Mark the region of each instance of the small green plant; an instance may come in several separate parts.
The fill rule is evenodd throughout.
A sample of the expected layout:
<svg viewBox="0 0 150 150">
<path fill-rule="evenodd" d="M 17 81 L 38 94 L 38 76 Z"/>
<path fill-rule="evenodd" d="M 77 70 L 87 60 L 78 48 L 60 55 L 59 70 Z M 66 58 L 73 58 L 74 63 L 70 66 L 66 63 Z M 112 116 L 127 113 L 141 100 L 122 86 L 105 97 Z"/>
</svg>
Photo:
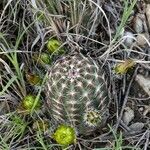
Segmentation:
<svg viewBox="0 0 150 150">
<path fill-rule="evenodd" d="M 17 114 L 13 114 L 15 115 L 12 115 L 11 119 L 10 117 L 12 124 L 13 124 L 17 127 L 18 131 L 18 133 L 24 133 L 26 126 L 27 128 L 27 123 L 25 122 L 23 118 L 22 118 Z"/>
<path fill-rule="evenodd" d="M 111 133 L 112 132 L 114 139 L 111 144 L 110 147 L 104 148 L 96 148 L 92 150 L 140 150 L 142 149 L 135 148 L 129 145 L 125 146 L 122 145 L 124 145 L 123 141 L 124 143 L 123 134 L 121 131 L 118 133 L 115 131 L 114 130 L 110 125 L 108 125 L 110 129 Z"/>
<path fill-rule="evenodd" d="M 28 123 L 23 119 L 25 118 L 20 117 L 19 114 L 13 114 L 15 113 L 11 114 L 13 113 L 9 114 L 7 118 L 10 121 L 6 121 L 6 120 L 2 123 L 0 123 L 0 130 L 4 132 L 1 132 L 0 137 L 0 149 L 3 150 L 7 150 L 12 149 L 12 148 L 15 144 L 13 143 L 19 143 L 22 139 L 24 136 L 25 135 Z M 15 147 L 16 149 L 18 148 L 16 147 Z"/>
<path fill-rule="evenodd" d="M 124 9 L 120 24 L 117 29 L 116 33 L 112 41 L 113 44 L 121 35 L 128 20 L 130 15 L 131 15 L 132 12 L 134 7 L 137 2 L 137 0 L 133 0 L 132 2 L 127 1 L 129 0 L 124 0 Z"/>
</svg>

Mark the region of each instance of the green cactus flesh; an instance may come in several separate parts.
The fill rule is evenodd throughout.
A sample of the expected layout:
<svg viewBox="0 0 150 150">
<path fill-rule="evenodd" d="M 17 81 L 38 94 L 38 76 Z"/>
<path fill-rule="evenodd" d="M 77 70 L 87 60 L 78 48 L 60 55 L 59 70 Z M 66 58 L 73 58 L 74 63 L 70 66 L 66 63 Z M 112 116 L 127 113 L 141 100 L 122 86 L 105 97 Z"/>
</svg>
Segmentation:
<svg viewBox="0 0 150 150">
<path fill-rule="evenodd" d="M 84 133 L 88 128 L 88 131 L 92 130 L 96 127 L 100 127 L 106 121 L 108 114 L 108 109 L 109 99 L 107 86 L 104 75 L 104 71 L 98 65 L 94 60 L 89 57 L 86 57 L 81 54 L 72 55 L 66 56 L 59 60 L 51 67 L 49 71 L 48 78 L 45 91 L 47 96 L 47 102 L 52 120 L 58 124 L 65 123 L 70 124 L 76 128 L 79 133 Z"/>
</svg>

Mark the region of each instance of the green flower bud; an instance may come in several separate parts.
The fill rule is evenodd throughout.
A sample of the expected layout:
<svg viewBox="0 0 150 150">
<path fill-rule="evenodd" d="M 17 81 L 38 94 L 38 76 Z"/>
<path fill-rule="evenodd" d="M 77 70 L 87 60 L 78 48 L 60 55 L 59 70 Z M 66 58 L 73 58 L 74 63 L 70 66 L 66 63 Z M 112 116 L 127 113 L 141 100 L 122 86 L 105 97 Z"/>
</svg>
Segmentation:
<svg viewBox="0 0 150 150">
<path fill-rule="evenodd" d="M 46 53 L 41 53 L 40 55 L 36 54 L 33 56 L 33 58 L 36 62 L 37 61 L 38 64 L 43 65 L 47 65 L 51 64 L 51 60 L 50 56 Z"/>
<path fill-rule="evenodd" d="M 34 106 L 35 106 L 34 109 L 38 109 L 41 105 L 40 101 L 39 99 L 36 103 L 36 96 L 32 95 L 28 95 L 25 97 L 24 98 L 22 101 L 21 105 L 24 110 L 31 111 L 33 107 Z"/>
<path fill-rule="evenodd" d="M 33 129 L 36 130 L 46 131 L 49 127 L 48 121 L 46 120 L 38 120 L 34 122 L 33 125 Z"/>
<path fill-rule="evenodd" d="M 51 62 L 49 55 L 46 53 L 41 53 L 40 57 L 42 62 L 46 64 L 50 64 Z"/>
<path fill-rule="evenodd" d="M 39 75 L 30 73 L 26 73 L 26 78 L 29 84 L 30 83 L 32 85 L 37 85 L 41 84 L 42 79 L 41 79 Z"/>
<path fill-rule="evenodd" d="M 65 50 L 62 48 L 60 48 L 62 44 L 61 42 L 55 39 L 50 39 L 47 43 L 47 47 L 48 51 L 52 54 L 53 53 L 59 54 L 63 54 Z"/>
<path fill-rule="evenodd" d="M 67 146 L 76 142 L 76 134 L 74 128 L 67 125 L 60 125 L 57 129 L 53 135 L 53 139 L 59 144 L 63 146 Z"/>
</svg>

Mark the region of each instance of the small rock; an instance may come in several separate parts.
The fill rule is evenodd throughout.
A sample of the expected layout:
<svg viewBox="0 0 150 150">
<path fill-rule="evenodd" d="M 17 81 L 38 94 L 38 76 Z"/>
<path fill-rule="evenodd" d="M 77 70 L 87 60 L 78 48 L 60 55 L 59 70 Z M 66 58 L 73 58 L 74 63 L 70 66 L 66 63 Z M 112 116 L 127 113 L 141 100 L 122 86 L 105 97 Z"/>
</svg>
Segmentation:
<svg viewBox="0 0 150 150">
<path fill-rule="evenodd" d="M 134 112 L 130 107 L 126 107 L 125 110 L 124 114 L 123 115 L 123 119 L 122 117 L 123 122 L 127 125 L 134 119 Z"/>
<path fill-rule="evenodd" d="M 126 31 L 124 34 L 124 44 L 129 47 L 131 47 L 134 41 L 135 36 L 133 36 L 135 35 L 131 32 Z"/>
<path fill-rule="evenodd" d="M 146 33 L 140 33 L 142 34 L 138 34 L 136 38 L 137 45 L 142 47 L 145 46 L 145 45 L 149 39 L 149 35 Z"/>
<path fill-rule="evenodd" d="M 148 105 L 143 106 L 145 107 L 144 112 L 143 110 L 143 115 L 145 116 L 149 116 L 148 115 L 150 112 L 150 106 Z"/>
<path fill-rule="evenodd" d="M 146 7 L 145 11 L 147 19 L 149 29 L 150 31 L 150 3 L 146 5 Z"/>
<path fill-rule="evenodd" d="M 145 124 L 141 122 L 138 122 L 134 123 L 128 127 L 133 131 L 141 131 L 143 129 L 144 125 Z"/>
<path fill-rule="evenodd" d="M 144 29 L 143 26 L 142 14 L 140 14 L 138 13 L 135 17 L 133 21 L 133 27 L 137 34 L 138 33 L 142 33 Z"/>
<path fill-rule="evenodd" d="M 137 82 L 141 87 L 147 94 L 148 95 L 150 96 L 150 78 L 146 78 L 142 75 L 138 74 L 138 76 L 137 74 L 135 79 Z"/>
</svg>

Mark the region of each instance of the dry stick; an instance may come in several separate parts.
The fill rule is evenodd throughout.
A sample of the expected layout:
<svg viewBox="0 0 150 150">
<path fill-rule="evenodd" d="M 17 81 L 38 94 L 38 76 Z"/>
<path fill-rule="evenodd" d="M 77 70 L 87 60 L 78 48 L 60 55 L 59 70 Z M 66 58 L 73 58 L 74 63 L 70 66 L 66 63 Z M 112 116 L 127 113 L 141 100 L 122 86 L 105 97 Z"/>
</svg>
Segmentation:
<svg viewBox="0 0 150 150">
<path fill-rule="evenodd" d="M 131 131 L 130 127 L 128 127 L 121 119 L 120 124 L 123 128 L 123 129 L 127 131 Z"/>
<path fill-rule="evenodd" d="M 148 131 L 147 129 L 140 138 L 136 145 L 135 144 L 135 149 L 139 144 L 142 140 L 143 140 L 146 135 Z"/>
<path fill-rule="evenodd" d="M 95 138 L 91 139 L 88 139 L 78 138 L 78 140 L 86 142 L 99 143 L 104 143 L 109 141 L 107 140 L 115 140 L 114 136 L 112 135 L 107 135 L 105 136 L 99 136 Z M 146 133 L 141 133 L 141 131 L 134 131 L 132 132 L 128 132 L 130 133 L 125 132 L 121 135 L 123 135 L 124 138 L 125 136 L 124 140 L 127 139 L 131 139 L 135 138 L 135 140 L 137 136 L 138 139 L 136 141 L 140 138 L 138 137 L 140 137 L 144 134 Z"/>
<path fill-rule="evenodd" d="M 150 139 L 149 141 L 150 135 L 150 130 L 146 131 L 148 132 L 146 135 L 146 141 L 144 146 L 144 150 L 147 150 L 149 145 Z"/>
<path fill-rule="evenodd" d="M 79 150 L 82 150 L 80 143 L 79 142 L 77 143 Z"/>
<path fill-rule="evenodd" d="M 146 101 L 150 99 L 150 97 L 143 98 L 133 97 L 129 97 L 129 99 L 133 100 L 142 101 Z"/>
<path fill-rule="evenodd" d="M 89 144 L 91 145 L 87 145 L 81 142 L 82 146 L 84 146 L 84 148 L 86 148 L 88 150 L 92 150 L 94 149 L 90 147 L 93 145 Z M 82 150 L 82 149 L 81 148 L 81 150 Z"/>
<path fill-rule="evenodd" d="M 123 112 L 127 102 L 129 93 L 131 86 L 132 83 L 136 74 L 137 74 L 137 71 L 139 67 L 137 67 L 132 78 L 130 82 L 125 96 L 124 99 L 123 105 L 121 110 L 120 115 L 117 122 L 115 129 L 116 132 L 117 130 L 119 125 L 122 117 L 123 116 Z"/>
</svg>

